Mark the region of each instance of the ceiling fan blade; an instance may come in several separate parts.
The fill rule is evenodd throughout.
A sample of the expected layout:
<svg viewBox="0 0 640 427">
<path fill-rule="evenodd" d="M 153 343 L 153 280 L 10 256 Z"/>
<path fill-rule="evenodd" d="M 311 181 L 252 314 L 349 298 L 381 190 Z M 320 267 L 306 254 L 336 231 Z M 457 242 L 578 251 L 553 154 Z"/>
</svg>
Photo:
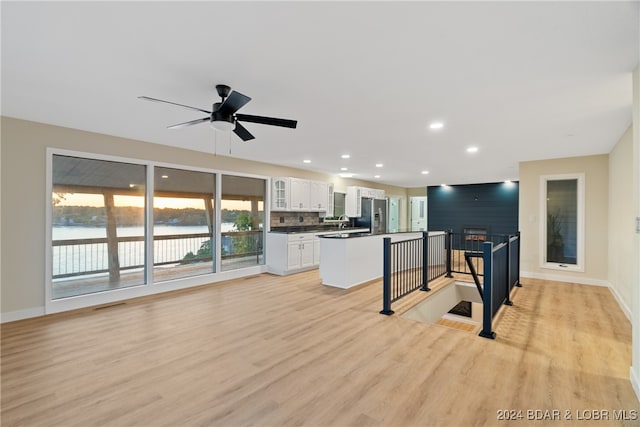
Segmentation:
<svg viewBox="0 0 640 427">
<path fill-rule="evenodd" d="M 244 141 L 246 142 L 247 141 L 255 138 L 247 129 L 240 124 L 240 123 L 236 122 L 234 132 L 239 137 Z"/>
<path fill-rule="evenodd" d="M 207 117 L 203 118 L 186 122 L 166 127 L 169 129 L 176 129 L 190 126 L 199 124 L 205 122 L 210 121 L 210 117 Z"/>
<path fill-rule="evenodd" d="M 251 115 L 240 114 L 236 114 L 236 119 L 238 120 L 255 123 L 276 126 L 291 128 L 296 128 L 297 124 L 296 120 L 281 119 L 277 118 L 259 116 Z"/>
<path fill-rule="evenodd" d="M 251 100 L 251 98 L 238 92 L 233 91 L 224 101 L 221 105 L 217 111 L 219 114 L 226 115 L 232 115 Z"/>
<path fill-rule="evenodd" d="M 188 109 L 202 112 L 210 114 L 213 112 L 202 109 L 172 102 L 158 99 L 145 96 L 140 96 L 137 98 L 144 100 L 155 102 L 164 103 L 170 104 L 182 107 Z"/>
</svg>

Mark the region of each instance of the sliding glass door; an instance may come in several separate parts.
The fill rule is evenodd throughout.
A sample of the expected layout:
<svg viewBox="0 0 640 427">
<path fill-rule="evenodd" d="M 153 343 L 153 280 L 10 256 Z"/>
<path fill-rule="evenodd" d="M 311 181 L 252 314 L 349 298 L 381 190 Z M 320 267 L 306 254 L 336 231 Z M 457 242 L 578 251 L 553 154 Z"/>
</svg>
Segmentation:
<svg viewBox="0 0 640 427">
<path fill-rule="evenodd" d="M 221 214 L 221 270 L 224 271 L 264 264 L 264 205 L 266 190 L 266 179 L 226 175 L 222 175 Z"/>
<path fill-rule="evenodd" d="M 215 189 L 215 174 L 164 167 L 154 167 L 153 224 L 154 282 L 157 282 L 215 272 L 215 224 L 214 211 Z"/>
<path fill-rule="evenodd" d="M 52 258 L 51 263 L 52 287 L 51 298 L 56 299 L 122 288 L 146 283 L 144 271 L 145 263 L 145 194 L 146 166 L 142 165 L 58 155 L 54 155 L 52 161 Z"/>
</svg>

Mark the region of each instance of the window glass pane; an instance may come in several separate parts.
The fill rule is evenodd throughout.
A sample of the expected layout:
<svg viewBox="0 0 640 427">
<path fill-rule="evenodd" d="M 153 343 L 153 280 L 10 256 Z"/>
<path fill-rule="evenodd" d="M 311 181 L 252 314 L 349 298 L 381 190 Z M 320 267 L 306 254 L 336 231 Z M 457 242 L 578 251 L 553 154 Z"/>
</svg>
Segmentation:
<svg viewBox="0 0 640 427">
<path fill-rule="evenodd" d="M 547 233 L 547 247 L 546 260 L 551 263 L 572 264 L 577 265 L 578 205 L 578 179 L 567 179 L 565 180 L 547 180 L 547 225 L 546 229 Z"/>
<path fill-rule="evenodd" d="M 52 299 L 56 299 L 145 284 L 144 265 L 145 261 L 144 224 L 146 167 L 142 165 L 55 155 L 52 164 Z"/>
<path fill-rule="evenodd" d="M 199 172 L 160 167 L 155 167 L 154 172 L 153 232 L 154 240 L 154 282 L 210 273 L 214 271 L 214 259 L 215 242 L 213 238 L 215 229 L 214 210 L 215 176 L 210 173 Z"/>
<path fill-rule="evenodd" d="M 222 180 L 221 215 L 221 267 L 223 271 L 256 265 L 264 264 L 263 244 L 264 240 L 264 204 L 266 181 L 262 179 L 223 175 Z"/>
</svg>

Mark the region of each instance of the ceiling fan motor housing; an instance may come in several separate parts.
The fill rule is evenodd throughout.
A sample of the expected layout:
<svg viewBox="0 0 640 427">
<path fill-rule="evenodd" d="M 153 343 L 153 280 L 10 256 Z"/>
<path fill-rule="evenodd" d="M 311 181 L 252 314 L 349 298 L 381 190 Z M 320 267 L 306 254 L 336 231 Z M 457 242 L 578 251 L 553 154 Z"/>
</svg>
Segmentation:
<svg viewBox="0 0 640 427">
<path fill-rule="evenodd" d="M 232 113 L 219 112 L 220 106 L 222 105 L 221 101 L 213 104 L 212 108 L 212 112 L 210 121 L 211 126 L 217 129 L 226 131 L 234 129 L 235 125 L 235 118 Z"/>
</svg>

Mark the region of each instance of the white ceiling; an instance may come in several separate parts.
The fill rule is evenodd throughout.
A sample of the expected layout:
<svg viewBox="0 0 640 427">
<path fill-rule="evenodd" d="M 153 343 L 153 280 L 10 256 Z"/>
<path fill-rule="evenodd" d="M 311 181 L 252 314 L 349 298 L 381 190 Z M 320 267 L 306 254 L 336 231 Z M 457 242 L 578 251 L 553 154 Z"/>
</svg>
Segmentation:
<svg viewBox="0 0 640 427">
<path fill-rule="evenodd" d="M 395 185 L 410 187 L 429 185 L 492 182 L 518 178 L 518 161 L 608 153 L 632 122 L 631 72 L 638 64 L 640 2 L 320 2 L 2 2 L 2 115 L 191 149 L 335 174 L 344 166 L 358 178 Z M 136 99 L 143 95 L 208 109 L 219 100 L 213 85 L 221 82 L 254 99 L 238 112 L 299 120 L 297 130 L 245 123 L 256 139 L 245 144 L 233 134 L 217 133 L 206 124 L 170 131 L 166 126 L 202 117 L 198 112 Z M 446 125 L 441 131 L 430 131 L 428 125 L 437 119 Z M 464 151 L 472 144 L 480 149 L 474 155 Z M 339 157 L 345 152 L 352 156 L 346 161 Z"/>
</svg>

